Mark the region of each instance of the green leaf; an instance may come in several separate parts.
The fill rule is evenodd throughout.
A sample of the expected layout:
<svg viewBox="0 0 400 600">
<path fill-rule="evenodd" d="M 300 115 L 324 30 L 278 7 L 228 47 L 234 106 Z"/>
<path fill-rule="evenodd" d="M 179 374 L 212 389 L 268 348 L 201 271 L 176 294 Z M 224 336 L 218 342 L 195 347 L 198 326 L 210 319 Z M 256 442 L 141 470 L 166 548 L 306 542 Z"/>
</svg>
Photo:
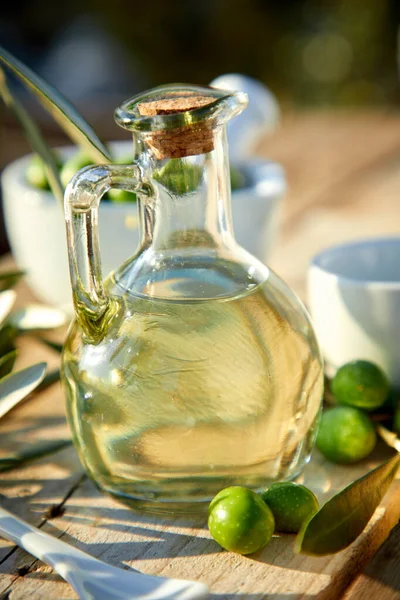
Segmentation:
<svg viewBox="0 0 400 600">
<path fill-rule="evenodd" d="M 75 142 L 89 153 L 94 162 L 101 164 L 111 160 L 107 150 L 90 126 L 72 105 L 55 89 L 15 57 L 0 46 L 0 61 L 10 69 L 22 82 L 29 89 L 34 93 L 45 108 L 53 117 L 64 130 Z"/>
<path fill-rule="evenodd" d="M 0 357 L 14 350 L 15 348 L 15 340 L 17 332 L 14 328 L 9 325 L 4 325 L 0 330 Z"/>
<path fill-rule="evenodd" d="M 0 273 L 0 292 L 8 290 L 16 284 L 22 277 L 25 273 L 22 271 L 16 270 L 18 271 L 12 271 L 8 272 Z"/>
<path fill-rule="evenodd" d="M 6 376 L 12 371 L 17 355 L 17 350 L 12 350 L 0 358 L 0 379 Z"/>
<path fill-rule="evenodd" d="M 0 325 L 6 320 L 11 311 L 16 299 L 16 295 L 15 291 L 11 290 L 7 290 L 7 291 L 0 293 Z"/>
<path fill-rule="evenodd" d="M 47 455 L 52 454 L 68 446 L 72 443 L 68 438 L 63 440 L 52 440 L 38 443 L 24 449 L 12 456 L 0 458 L 0 472 L 5 472 L 18 467 L 29 461 L 41 458 Z"/>
<path fill-rule="evenodd" d="M 396 454 L 393 458 L 374 469 L 345 488 L 329 500 L 301 529 L 296 539 L 295 546 L 295 552 L 315 556 L 321 556 L 334 553 L 342 550 L 348 546 L 362 533 L 385 494 L 394 478 L 400 464 L 400 454 Z"/>
<path fill-rule="evenodd" d="M 65 324 L 67 320 L 67 317 L 65 312 L 59 309 L 37 304 L 32 304 L 12 312 L 8 320 L 9 324 L 19 331 L 27 332 L 30 331 L 52 329 L 57 328 Z"/>
<path fill-rule="evenodd" d="M 63 344 L 58 343 L 47 339 L 41 336 L 38 336 L 39 340 L 50 348 L 59 353 L 61 353 L 63 348 Z"/>
<path fill-rule="evenodd" d="M 47 364 L 42 362 L 8 375 L 0 380 L 0 418 L 2 417 L 33 391 L 42 381 L 46 372 Z"/>
<path fill-rule="evenodd" d="M 43 159 L 46 175 L 54 195 L 59 202 L 63 205 L 64 190 L 61 183 L 55 158 L 50 148 L 44 139 L 39 129 L 23 106 L 12 95 L 7 87 L 4 72 L 0 67 L 0 93 L 7 107 L 11 109 L 19 121 L 32 148 Z"/>
<path fill-rule="evenodd" d="M 45 376 L 43 380 L 35 390 L 35 393 L 40 392 L 44 390 L 60 379 L 60 369 L 54 369 L 54 370 L 50 372 Z"/>
</svg>

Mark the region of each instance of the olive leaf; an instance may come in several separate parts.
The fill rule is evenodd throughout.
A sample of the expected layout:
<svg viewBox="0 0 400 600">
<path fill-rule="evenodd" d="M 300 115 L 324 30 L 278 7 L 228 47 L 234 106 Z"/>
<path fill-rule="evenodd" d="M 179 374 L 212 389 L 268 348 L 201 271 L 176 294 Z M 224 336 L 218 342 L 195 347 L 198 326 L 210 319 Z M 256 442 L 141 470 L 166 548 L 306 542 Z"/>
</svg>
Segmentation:
<svg viewBox="0 0 400 600">
<path fill-rule="evenodd" d="M 7 107 L 12 110 L 20 123 L 33 150 L 42 158 L 44 165 L 43 165 L 48 181 L 55 197 L 63 205 L 64 190 L 60 180 L 57 164 L 52 151 L 42 136 L 39 128 L 16 98 L 13 97 L 6 84 L 5 76 L 3 71 L 0 67 L 0 93 Z"/>
<path fill-rule="evenodd" d="M 12 312 L 7 322 L 18 331 L 23 332 L 57 328 L 65 324 L 67 320 L 67 317 L 65 312 L 59 309 L 37 304 L 33 304 L 24 307 Z"/>
<path fill-rule="evenodd" d="M 47 364 L 42 362 L 31 366 L 8 375 L 0 380 L 0 418 L 2 417 L 35 389 L 42 381 L 46 372 Z"/>
<path fill-rule="evenodd" d="M 40 392 L 44 390 L 60 379 L 60 369 L 54 369 L 54 370 L 46 374 L 46 375 L 42 381 L 35 390 L 35 393 Z"/>
<path fill-rule="evenodd" d="M 0 292 L 8 290 L 16 284 L 21 278 L 25 274 L 24 271 L 16 270 L 17 271 L 12 271 L 0 273 Z"/>
<path fill-rule="evenodd" d="M 0 356 L 2 356 L 14 350 L 15 350 L 15 340 L 17 332 L 14 328 L 9 325 L 4 325 L 0 330 Z"/>
<path fill-rule="evenodd" d="M 394 457 L 355 481 L 341 491 L 324 504 L 316 514 L 307 522 L 302 527 L 296 539 L 294 550 L 298 553 L 316 556 L 321 556 L 334 553 L 342 550 L 351 544 L 363 531 L 384 496 L 395 476 L 400 464 L 400 455 L 398 452 Z"/>
<path fill-rule="evenodd" d="M 5 49 L 0 46 L 0 62 L 7 66 L 22 82 L 30 91 L 34 93 L 45 108 L 53 117 L 69 136 L 90 155 L 94 162 L 101 164 L 111 160 L 107 150 L 93 130 L 73 106 L 70 102 L 65 99 L 60 93 Z"/>
<path fill-rule="evenodd" d="M 7 291 L 0 293 L 0 325 L 5 321 L 11 311 L 16 299 L 16 295 L 15 291 L 11 290 L 7 290 Z"/>
<path fill-rule="evenodd" d="M 61 353 L 63 348 L 63 344 L 58 343 L 51 340 L 49 340 L 41 336 L 37 336 L 39 340 L 50 348 L 59 353 Z"/>
<path fill-rule="evenodd" d="M 20 466 L 26 462 L 41 458 L 45 456 L 56 452 L 72 444 L 70 439 L 64 439 L 62 440 L 53 440 L 37 443 L 31 446 L 24 448 L 14 455 L 6 457 L 0 458 L 0 472 L 8 471 Z"/>
<path fill-rule="evenodd" d="M 0 378 L 2 378 L 9 374 L 12 370 L 17 356 L 17 352 L 16 350 L 12 350 L 0 358 Z"/>
</svg>

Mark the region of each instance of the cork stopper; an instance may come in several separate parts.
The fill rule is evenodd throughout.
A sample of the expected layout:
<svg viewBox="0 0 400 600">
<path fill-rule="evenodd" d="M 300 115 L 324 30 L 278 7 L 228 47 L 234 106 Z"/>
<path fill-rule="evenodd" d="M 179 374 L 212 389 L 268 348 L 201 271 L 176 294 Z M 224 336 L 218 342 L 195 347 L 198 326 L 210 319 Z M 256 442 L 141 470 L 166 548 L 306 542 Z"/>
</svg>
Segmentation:
<svg viewBox="0 0 400 600">
<path fill-rule="evenodd" d="M 169 158 L 180 158 L 210 152 L 214 147 L 213 141 L 212 120 L 207 119 L 201 122 L 166 130 L 151 132 L 148 136 L 146 141 L 153 149 L 158 159 Z M 214 98 L 191 93 L 182 92 L 178 96 L 141 103 L 137 105 L 140 116 L 151 116 L 175 114 L 196 109 L 207 105 L 214 101 Z"/>
</svg>

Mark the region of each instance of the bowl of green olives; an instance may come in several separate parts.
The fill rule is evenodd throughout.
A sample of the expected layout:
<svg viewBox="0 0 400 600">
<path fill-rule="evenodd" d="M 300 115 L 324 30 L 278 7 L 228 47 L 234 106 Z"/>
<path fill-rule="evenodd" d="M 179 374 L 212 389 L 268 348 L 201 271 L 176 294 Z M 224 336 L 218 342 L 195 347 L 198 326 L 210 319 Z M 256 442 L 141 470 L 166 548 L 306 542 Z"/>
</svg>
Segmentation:
<svg viewBox="0 0 400 600">
<path fill-rule="evenodd" d="M 19 268 L 25 271 L 28 283 L 37 297 L 47 303 L 72 311 L 72 304 L 65 235 L 65 221 L 62 208 L 51 192 L 41 161 L 34 155 L 28 155 L 13 162 L 4 169 L 1 177 L 5 224 L 13 256 Z M 263 159 L 255 158 L 232 166 L 231 173 L 233 220 L 237 241 L 246 249 L 263 261 L 266 260 L 277 233 L 281 203 L 286 187 L 284 171 L 279 164 Z M 99 211 L 99 231 L 103 273 L 107 274 L 133 254 L 139 242 L 138 225 L 138 202 L 134 194 L 120 190 L 114 190 L 103 196 Z M 65 186 L 78 170 L 93 162 L 74 147 L 64 147 L 56 150 L 59 164 L 61 182 Z M 113 142 L 108 145 L 115 161 L 124 164 L 132 161 L 131 142 Z"/>
</svg>

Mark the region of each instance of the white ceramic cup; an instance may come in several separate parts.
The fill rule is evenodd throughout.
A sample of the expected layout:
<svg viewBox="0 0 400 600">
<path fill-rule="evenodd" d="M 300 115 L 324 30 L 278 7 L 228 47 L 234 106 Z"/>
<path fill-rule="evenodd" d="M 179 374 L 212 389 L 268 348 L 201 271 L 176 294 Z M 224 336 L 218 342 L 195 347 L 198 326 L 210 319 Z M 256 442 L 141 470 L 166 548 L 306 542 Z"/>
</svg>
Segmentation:
<svg viewBox="0 0 400 600">
<path fill-rule="evenodd" d="M 389 377 L 393 386 L 400 388 L 400 237 L 373 239 L 341 245 L 324 250 L 313 259 L 308 274 L 308 291 L 309 305 L 318 339 L 326 362 L 327 375 L 332 375 L 343 364 L 353 360 L 361 359 L 370 360 L 381 366 Z"/>
</svg>

